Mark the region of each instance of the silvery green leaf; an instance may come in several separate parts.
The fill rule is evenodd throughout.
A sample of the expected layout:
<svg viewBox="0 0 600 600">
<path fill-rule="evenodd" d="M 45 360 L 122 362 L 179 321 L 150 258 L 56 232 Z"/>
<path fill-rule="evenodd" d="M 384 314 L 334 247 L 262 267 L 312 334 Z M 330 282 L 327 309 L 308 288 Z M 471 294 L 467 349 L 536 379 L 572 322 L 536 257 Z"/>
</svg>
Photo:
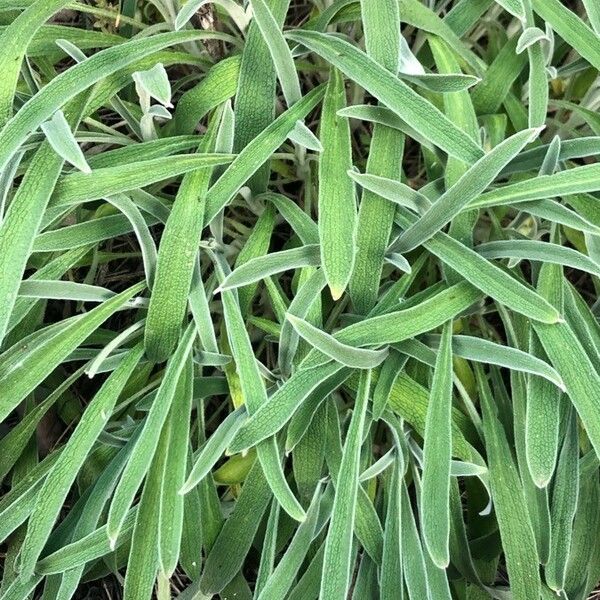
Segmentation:
<svg viewBox="0 0 600 600">
<path fill-rule="evenodd" d="M 535 43 L 544 40 L 550 43 L 550 40 L 546 33 L 540 29 L 536 27 L 529 27 L 524 30 L 519 39 L 516 50 L 517 54 L 524 52 L 528 48 Z"/>
<path fill-rule="evenodd" d="M 56 44 L 66 53 L 77 62 L 83 62 L 87 57 L 77 46 L 68 40 L 64 39 L 57 39 Z"/>
<path fill-rule="evenodd" d="M 147 114 L 152 117 L 166 120 L 170 120 L 172 117 L 171 113 L 164 106 L 160 105 L 152 105 L 149 110 Z"/>
<path fill-rule="evenodd" d="M 84 173 L 91 173 L 91 170 L 80 147 L 79 147 L 62 111 L 58 110 L 50 120 L 41 124 L 41 128 L 53 149 L 65 160 Z"/>
<path fill-rule="evenodd" d="M 404 37 L 400 37 L 400 44 L 399 73 L 410 75 L 425 75 L 425 69 L 413 53 Z"/>
<path fill-rule="evenodd" d="M 320 141 L 313 133 L 303 122 L 299 120 L 289 135 L 289 139 L 293 142 L 309 150 L 320 152 L 322 151 L 322 146 Z"/>
<path fill-rule="evenodd" d="M 406 258 L 402 255 L 398 253 L 391 253 L 385 257 L 386 262 L 390 263 L 402 271 L 406 273 L 411 273 L 412 269 L 410 264 Z"/>
<path fill-rule="evenodd" d="M 143 71 L 135 71 L 132 76 L 141 99 L 144 95 L 155 99 L 166 107 L 172 107 L 171 100 L 171 87 L 167 73 L 162 63 L 157 63 L 153 68 Z"/>
</svg>

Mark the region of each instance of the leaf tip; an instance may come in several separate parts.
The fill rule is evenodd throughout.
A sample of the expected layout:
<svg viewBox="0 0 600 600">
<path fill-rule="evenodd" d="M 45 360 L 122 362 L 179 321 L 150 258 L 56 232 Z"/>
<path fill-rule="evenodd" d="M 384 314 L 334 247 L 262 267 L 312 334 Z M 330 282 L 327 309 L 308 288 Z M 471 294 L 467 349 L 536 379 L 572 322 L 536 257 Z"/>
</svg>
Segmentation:
<svg viewBox="0 0 600 600">
<path fill-rule="evenodd" d="M 551 477 L 543 477 L 532 475 L 532 478 L 535 485 L 538 489 L 545 489 L 548 485 L 550 481 Z"/>
<path fill-rule="evenodd" d="M 335 301 L 339 300 L 342 296 L 344 292 L 344 288 L 336 285 L 332 285 L 330 284 L 329 286 L 331 295 L 333 300 Z"/>
</svg>

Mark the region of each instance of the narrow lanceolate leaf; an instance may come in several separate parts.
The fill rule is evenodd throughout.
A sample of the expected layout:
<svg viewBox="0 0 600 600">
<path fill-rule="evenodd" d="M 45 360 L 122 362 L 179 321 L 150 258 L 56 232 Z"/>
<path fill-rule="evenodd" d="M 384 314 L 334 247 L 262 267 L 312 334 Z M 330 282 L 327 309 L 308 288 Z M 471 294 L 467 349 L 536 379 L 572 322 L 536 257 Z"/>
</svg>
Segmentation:
<svg viewBox="0 0 600 600">
<path fill-rule="evenodd" d="M 484 379 L 485 375 L 478 369 L 479 388 L 483 411 L 483 426 L 486 445 L 491 489 L 494 508 L 500 531 L 510 583 L 512 595 L 515 600 L 528 600 L 539 597 L 541 590 L 539 571 L 539 560 L 533 531 L 526 505 L 521 481 L 502 425 L 498 419 L 488 383 Z"/>
<path fill-rule="evenodd" d="M 2 35 L 4 50 L 0 59 L 0 69 L 3 75 L 0 85 L 0 127 L 4 126 L 7 121 L 12 115 L 14 98 L 21 69 L 22 62 L 33 36 L 52 16 L 67 5 L 66 0 L 53 0 L 49 2 L 43 1 L 33 2 L 27 8 L 14 18 Z"/>
<path fill-rule="evenodd" d="M 593 0 L 583 0 L 583 4 L 585 8 L 588 17 L 591 25 L 597 35 L 600 35 L 600 6 Z"/>
<path fill-rule="evenodd" d="M 484 155 L 482 149 L 466 134 L 460 130 L 434 106 L 381 66 L 355 47 L 341 39 L 329 35 L 308 31 L 287 33 L 288 38 L 307 47 L 321 56 L 348 76 L 396 113 L 427 139 L 450 154 L 467 162 L 475 162 Z"/>
<path fill-rule="evenodd" d="M 332 514 L 326 541 L 320 595 L 321 600 L 344 600 L 347 596 L 350 583 L 353 534 L 357 499 L 360 455 L 372 372 L 366 371 L 361 374 L 361 379 L 356 396 L 356 403 L 346 438 L 341 465 L 337 481 Z"/>
<path fill-rule="evenodd" d="M 372 410 L 374 419 L 380 419 L 385 409 L 392 389 L 396 380 L 401 373 L 407 360 L 407 358 L 399 353 L 392 351 L 383 364 L 378 376 L 377 382 L 373 392 L 373 403 Z"/>
<path fill-rule="evenodd" d="M 223 308 L 229 344 L 239 378 L 242 398 L 250 415 L 254 414 L 259 408 L 267 403 L 267 394 L 264 382 L 241 313 L 235 291 L 229 290 L 222 293 Z M 259 460 L 272 492 L 283 508 L 291 517 L 299 521 L 303 521 L 305 517 L 305 512 L 291 490 L 285 478 L 275 437 L 258 444 L 257 451 Z M 215 257 L 215 264 L 222 278 L 225 264 L 221 257 Z"/>
<path fill-rule="evenodd" d="M 392 600 L 396 599 L 404 600 L 403 585 L 398 585 L 402 580 L 403 559 L 401 549 L 401 510 L 402 494 L 401 482 L 403 464 L 399 449 L 395 447 L 394 452 L 392 475 L 389 480 L 386 519 L 384 533 L 384 540 L 380 583 L 382 600 Z"/>
<path fill-rule="evenodd" d="M 269 49 L 287 105 L 291 106 L 301 98 L 301 93 L 299 81 L 291 52 L 282 34 L 281 29 L 271 12 L 265 0 L 252 0 L 251 4 L 253 9 L 255 20 Z"/>
<path fill-rule="evenodd" d="M 374 307 L 377 298 L 384 261 L 384 255 L 389 242 L 395 208 L 393 204 L 376 192 L 366 189 L 362 195 L 358 216 L 357 237 L 357 247 L 361 249 L 356 255 L 356 262 L 350 285 L 350 290 L 353 304 L 359 312 L 366 313 Z M 376 124 L 371 142 L 367 172 L 397 180 L 400 176 L 400 168 L 404 147 L 404 135 L 397 130 Z M 354 172 L 349 172 L 350 177 L 360 184 Z"/>
<path fill-rule="evenodd" d="M 452 320 L 444 325 L 439 351 L 434 369 L 425 429 L 423 473 L 421 497 L 423 537 L 425 544 L 434 563 L 440 568 L 446 568 L 449 563 L 449 541 L 450 521 L 449 502 L 450 480 L 450 465 L 452 452 L 451 421 L 453 368 L 452 363 Z"/>
<path fill-rule="evenodd" d="M 177 343 L 185 314 L 200 237 L 204 223 L 206 195 L 213 171 L 212 167 L 208 166 L 191 172 L 184 177 L 163 232 L 158 255 L 157 272 L 152 291 L 145 329 L 145 347 L 150 359 L 159 362 L 166 360 Z M 198 149 L 198 155 L 213 149 L 217 132 L 217 125 L 214 121 Z"/>
<path fill-rule="evenodd" d="M 519 203 L 548 198 L 549 197 L 591 192 L 600 190 L 600 165 L 592 164 L 577 167 L 558 172 L 552 175 L 545 175 L 499 187 L 482 195 L 475 199 L 469 204 L 470 208 L 494 206 Z"/>
<path fill-rule="evenodd" d="M 277 535 L 279 526 L 280 506 L 277 501 L 273 501 L 269 512 L 265 534 L 261 551 L 261 556 L 255 586 L 255 595 L 259 595 L 263 590 L 268 580 L 271 576 L 273 572 L 277 547 Z"/>
<path fill-rule="evenodd" d="M 567 420 L 565 437 L 561 451 L 552 493 L 551 518 L 552 529 L 551 534 L 550 552 L 545 569 L 545 575 L 548 586 L 558 594 L 564 590 L 570 553 L 573 527 L 573 520 L 577 511 L 579 496 L 579 444 L 576 417 L 572 408 Z"/>
<path fill-rule="evenodd" d="M 39 342 L 16 349 L 12 352 L 9 350 L 1 356 L 5 358 L 11 353 L 11 362 L 5 360 L 0 368 L 0 420 L 4 420 L 14 408 L 70 354 L 105 321 L 137 293 L 144 289 L 144 284 L 138 284 L 119 294 L 83 315 L 74 317 L 58 330 L 50 325 L 48 335 L 37 335 Z"/>
<path fill-rule="evenodd" d="M 69 125 L 66 120 L 63 112 L 59 109 L 50 120 L 42 124 L 41 128 L 53 149 L 66 161 L 85 173 L 90 173 L 91 169 L 88 164 L 81 149 L 77 143 Z"/>
<path fill-rule="evenodd" d="M 159 523 L 159 550 L 158 554 L 160 571 L 163 576 L 168 578 L 172 576 L 179 561 L 184 519 L 184 498 L 178 493 L 183 484 L 186 474 L 190 427 L 190 419 L 193 400 L 193 378 L 194 366 L 191 358 L 188 355 L 184 369 L 179 379 L 178 385 L 168 418 L 170 430 L 169 443 L 164 468 L 160 500 Z"/>
<path fill-rule="evenodd" d="M 169 431 L 165 428 L 161 431 L 156 433 L 158 451 L 154 456 L 147 467 L 148 473 L 137 509 L 131 542 L 131 546 L 124 585 L 123 595 L 126 600 L 133 600 L 150 597 L 155 583 L 158 566 L 158 542 L 160 510 L 160 501 L 162 481 L 168 451 Z"/>
<path fill-rule="evenodd" d="M 206 560 L 200 583 L 201 590 L 206 594 L 217 594 L 229 583 L 240 569 L 250 548 L 272 495 L 267 482 L 262 472 L 261 465 L 257 462 L 247 476 L 232 513 L 223 525 Z"/>
<path fill-rule="evenodd" d="M 180 155 L 175 159 L 168 157 L 157 158 L 147 161 L 138 161 L 116 166 L 95 169 L 91 174 L 73 173 L 60 179 L 52 196 L 50 206 L 54 208 L 72 206 L 82 202 L 91 201 L 131 190 L 197 170 L 230 163 L 234 156 L 225 154 L 199 153 L 188 155 Z"/>
<path fill-rule="evenodd" d="M 525 38 L 523 46 L 527 45 L 527 53 L 529 61 L 529 71 L 528 94 L 529 98 L 528 107 L 528 123 L 530 127 L 543 126 L 546 120 L 548 109 L 549 88 L 545 54 L 541 41 L 534 41 L 535 35 L 528 41 L 532 43 L 527 44 L 528 31 L 535 30 L 535 20 L 533 11 L 530 2 L 524 5 L 525 9 L 525 19 L 524 24 L 526 27 L 523 36 Z"/>
<path fill-rule="evenodd" d="M 496 147 L 477 162 L 444 194 L 431 207 L 416 223 L 408 228 L 394 245 L 394 249 L 402 253 L 412 250 L 430 238 L 445 225 L 460 213 L 462 209 L 466 206 L 488 187 L 507 164 L 529 143 L 539 135 L 539 129 L 533 129 L 519 132 Z"/>
<path fill-rule="evenodd" d="M 305 339 L 311 346 L 317 349 L 336 361 L 348 367 L 363 369 L 369 369 L 374 368 L 380 364 L 386 357 L 389 351 L 385 350 L 370 350 L 352 347 L 339 342 L 334 337 L 315 327 L 306 321 L 288 313 L 287 318 L 299 335 Z"/>
<path fill-rule="evenodd" d="M 255 19 L 249 25 L 242 54 L 235 103 L 236 126 L 234 144 L 234 149 L 240 152 L 260 136 L 272 123 L 275 116 L 277 84 L 276 72 L 271 54 Z M 250 177 L 249 186 L 254 195 L 266 191 L 269 178 L 269 162 L 271 152 L 263 157 Z M 283 27 L 290 0 L 268 0 L 268 6 L 279 28 Z"/>
<path fill-rule="evenodd" d="M 302 318 L 306 318 L 309 314 L 312 308 L 320 302 L 321 292 L 327 283 L 322 269 L 318 269 L 308 278 L 298 290 L 288 309 L 289 314 Z M 292 369 L 294 358 L 299 346 L 299 336 L 292 326 L 290 321 L 287 318 L 282 324 L 279 342 L 278 362 L 281 372 L 286 375 L 290 374 Z"/>
<path fill-rule="evenodd" d="M 124 194 L 119 194 L 106 199 L 125 216 L 129 222 L 135 234 L 141 250 L 146 280 L 149 286 L 153 284 L 156 269 L 157 255 L 156 247 L 148 226 L 140 210 L 132 200 Z"/>
<path fill-rule="evenodd" d="M 233 412 L 224 419 L 219 427 L 208 440 L 205 444 L 196 460 L 188 477 L 179 493 L 186 494 L 198 484 L 208 474 L 227 448 L 246 419 L 246 412 L 244 408 L 240 408 Z"/>
<path fill-rule="evenodd" d="M 487 340 L 470 336 L 461 335 L 453 337 L 453 350 L 454 354 L 468 360 L 501 366 L 506 368 L 533 374 L 548 381 L 564 392 L 564 383 L 557 371 L 546 362 L 535 355 L 508 346 L 504 346 Z M 437 336 L 428 336 L 426 340 L 431 340 L 437 345 Z"/>
<path fill-rule="evenodd" d="M 333 299 L 339 300 L 348 284 L 354 267 L 356 248 L 356 220 L 357 216 L 354 184 L 347 174 L 352 165 L 351 142 L 349 124 L 347 120 L 337 115 L 337 111 L 345 107 L 346 95 L 343 76 L 337 69 L 332 69 L 323 105 L 320 133 L 320 139 L 323 149 L 319 161 L 319 235 L 321 247 L 321 261 Z"/>
<path fill-rule="evenodd" d="M 527 387 L 527 401 L 525 431 L 525 446 L 528 469 L 535 484 L 541 488 L 545 487 L 549 484 L 556 465 L 559 447 L 559 435 L 561 404 L 561 391 L 546 380 L 533 375 L 528 378 Z M 544 350 L 535 333 L 532 330 L 529 342 L 529 352 L 536 356 L 545 356 Z"/>
<path fill-rule="evenodd" d="M 0 227 L 0 345 L 6 333 L 11 313 L 16 301 L 17 291 L 33 246 L 35 237 L 39 229 L 53 189 L 56 183 L 63 165 L 63 159 L 53 151 L 49 142 L 45 142 L 39 146 L 32 158 L 21 182 L 11 201 L 10 206 Z M 66 107 L 67 121 L 71 126 L 76 126 L 80 120 L 86 99 L 82 94 Z"/>
<path fill-rule="evenodd" d="M 472 284 L 491 297 L 510 308 L 535 320 L 547 323 L 557 323 L 560 318 L 558 311 L 547 302 L 544 298 L 509 275 L 504 271 L 481 257 L 474 251 L 440 231 L 427 241 L 424 246 L 446 264 Z M 397 218 L 403 225 L 416 222 L 416 218 L 403 209 Z"/>
<path fill-rule="evenodd" d="M 143 353 L 142 347 L 138 345 L 127 353 L 126 357 L 106 381 L 86 409 L 78 425 L 70 437 L 57 462 L 47 476 L 28 524 L 28 533 L 21 551 L 21 574 L 32 575 L 38 558 L 50 534 L 51 530 L 72 485 L 93 445 L 108 421 L 119 395 L 136 367 Z"/>
<path fill-rule="evenodd" d="M 297 121 L 304 118 L 320 101 L 325 91 L 324 87 L 320 86 L 307 94 L 298 102 L 280 116 L 248 143 L 244 147 L 229 167 L 210 189 L 207 198 L 207 204 L 205 216 L 205 222 L 210 223 L 213 219 L 232 199 L 238 191 L 272 154 L 287 138 L 289 134 L 294 128 Z M 239 123 L 236 111 L 236 130 L 238 129 Z"/>
<path fill-rule="evenodd" d="M 115 493 L 109 511 L 107 523 L 107 533 L 112 546 L 118 538 L 126 516 L 141 483 L 149 468 L 149 463 L 154 455 L 159 442 L 160 434 L 168 414 L 176 392 L 178 383 L 195 339 L 195 328 L 189 325 L 176 350 L 169 362 L 158 391 L 146 418 L 142 431 L 132 451 L 131 455 Z"/>
<path fill-rule="evenodd" d="M 407 185 L 397 181 L 384 177 L 373 175 L 367 173 L 363 174 L 352 171 L 349 174 L 351 178 L 367 191 L 372 192 L 392 202 L 410 209 L 417 214 L 424 214 L 431 208 L 432 204 L 430 200 L 423 194 Z"/>
<path fill-rule="evenodd" d="M 600 359 L 598 351 L 594 356 L 590 356 L 585 350 L 579 338 L 568 323 L 559 323 L 552 326 L 540 323 L 534 322 L 533 326 L 549 359 L 563 380 L 568 396 L 579 414 L 583 426 L 596 452 L 600 455 L 600 375 L 596 367 Z M 564 352 L 563 348 L 569 348 L 569 352 Z"/>
<path fill-rule="evenodd" d="M 276 211 L 272 205 L 267 205 L 259 217 L 252 231 L 246 240 L 236 259 L 235 266 L 236 268 L 253 259 L 267 254 L 270 246 L 273 233 L 276 223 Z M 249 312 L 258 287 L 256 283 L 238 290 L 238 297 L 241 311 L 244 316 Z"/>
<path fill-rule="evenodd" d="M 402 479 L 400 508 L 401 518 L 401 555 L 403 560 L 402 571 L 409 598 L 422 598 L 428 600 L 433 600 L 431 593 L 426 566 L 426 561 L 409 496 L 406 481 Z"/>
<path fill-rule="evenodd" d="M 284 598 L 292 585 L 298 571 L 308 552 L 317 527 L 322 495 L 321 490 L 321 484 L 318 484 L 309 507 L 306 520 L 300 524 L 284 555 L 267 581 L 265 587 L 258 596 L 258 600 L 278 600 Z"/>
<path fill-rule="evenodd" d="M 374 305 L 377 297 L 383 264 L 383 256 L 388 243 L 393 221 L 394 207 L 376 194 L 363 193 L 359 209 L 357 231 L 357 246 L 361 251 L 357 253 L 354 270 L 350 284 L 350 292 L 355 309 L 361 313 L 367 313 Z M 366 41 L 367 54 L 374 60 L 393 73 L 397 72 L 400 57 L 401 39 L 399 5 L 395 0 L 386 0 L 377 4 L 363 0 L 361 4 L 361 12 Z M 373 131 L 367 167 L 369 173 L 397 180 L 400 176 L 400 167 L 404 149 L 404 137 L 400 131 L 376 124 Z"/>
<path fill-rule="evenodd" d="M 285 271 L 310 266 L 318 266 L 320 262 L 320 250 L 317 244 L 311 244 L 264 255 L 254 258 L 234 269 L 223 281 L 214 293 L 233 289 L 254 283 L 271 276 Z"/>
<path fill-rule="evenodd" d="M 589 257 L 576 250 L 556 244 L 529 240 L 507 240 L 490 242 L 482 244 L 477 247 L 477 252 L 487 258 L 504 258 L 521 259 L 552 263 L 578 269 L 600 277 L 600 266 Z"/>
</svg>

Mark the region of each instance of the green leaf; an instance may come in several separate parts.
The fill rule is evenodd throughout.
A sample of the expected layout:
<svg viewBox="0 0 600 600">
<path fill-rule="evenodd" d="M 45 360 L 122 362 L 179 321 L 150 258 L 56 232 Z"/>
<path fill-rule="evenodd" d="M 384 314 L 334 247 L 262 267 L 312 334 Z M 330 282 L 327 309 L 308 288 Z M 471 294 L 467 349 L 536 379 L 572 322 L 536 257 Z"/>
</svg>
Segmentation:
<svg viewBox="0 0 600 600">
<path fill-rule="evenodd" d="M 157 63 L 153 68 L 143 71 L 137 71 L 133 73 L 133 77 L 140 99 L 144 93 L 149 98 L 154 98 L 163 105 L 167 107 L 172 107 L 171 100 L 171 88 L 167 73 L 162 63 Z"/>
<path fill-rule="evenodd" d="M 453 336 L 452 350 L 456 355 L 471 361 L 497 365 L 503 367 L 532 374 L 545 379 L 564 392 L 564 383 L 558 373 L 546 362 L 527 352 L 508 346 L 504 346 L 484 339 L 463 335 Z M 435 346 L 439 345 L 438 336 L 430 335 L 425 338 Z"/>
<path fill-rule="evenodd" d="M 546 243 L 533 240 L 510 240 L 508 241 L 498 241 L 482 244 L 477 247 L 477 252 L 487 258 L 504 258 L 534 260 L 553 263 L 578 269 L 600 277 L 600 267 L 590 258 L 574 249 L 551 243 Z"/>
<path fill-rule="evenodd" d="M 569 556 L 571 551 L 571 545 L 573 526 L 573 521 L 577 511 L 579 494 L 579 444 L 575 412 L 571 410 L 566 422 L 566 431 L 557 467 L 557 471 L 552 494 L 551 517 L 552 530 L 551 535 L 550 554 L 545 568 L 546 584 L 558 594 L 564 591 Z"/>
<path fill-rule="evenodd" d="M 473 285 L 499 302 L 520 313 L 542 322 L 549 323 L 557 323 L 560 318 L 559 312 L 538 294 L 480 256 L 475 252 L 442 232 L 438 232 L 424 244 L 427 249 Z M 417 222 L 416 218 L 404 211 L 396 217 L 405 226 Z"/>
<path fill-rule="evenodd" d="M 519 132 L 496 147 L 477 162 L 445 193 L 441 196 L 421 218 L 407 229 L 393 245 L 394 249 L 402 253 L 410 251 L 429 239 L 446 224 L 461 212 L 462 208 L 466 206 L 487 188 L 502 170 L 526 145 L 534 140 L 539 134 L 538 128 Z"/>
<path fill-rule="evenodd" d="M 320 262 L 320 251 L 318 245 L 306 245 L 253 258 L 237 267 L 228 275 L 223 280 L 215 293 L 227 291 L 254 283 L 271 276 L 285 271 L 310 266 L 318 266 Z"/>
<path fill-rule="evenodd" d="M 424 444 L 423 478 L 421 495 L 423 538 L 428 551 L 435 565 L 442 569 L 447 567 L 450 559 L 449 552 L 450 515 L 449 508 L 450 478 L 450 463 L 452 452 L 451 423 L 452 391 L 452 321 L 448 321 L 444 326 L 438 354 L 435 365 L 425 429 Z"/>
<path fill-rule="evenodd" d="M 550 175 L 541 176 L 503 186 L 482 195 L 470 203 L 470 208 L 479 208 L 526 202 L 550 197 L 597 191 L 600 189 L 600 165 L 593 164 L 573 168 Z"/>
<path fill-rule="evenodd" d="M 116 194 L 175 177 L 179 175 L 230 163 L 233 157 L 229 155 L 205 153 L 201 154 L 179 155 L 175 160 L 171 157 L 166 157 L 97 169 L 89 174 L 76 173 L 66 176 L 58 182 L 51 200 L 50 206 L 54 208 L 71 206 L 84 202 L 91 201 Z"/>
<path fill-rule="evenodd" d="M 281 29 L 271 12 L 265 0 L 250 0 L 255 20 L 269 49 L 288 108 L 299 101 L 302 95 L 296 70 L 291 52 L 282 34 Z"/>
<path fill-rule="evenodd" d="M 554 31 L 569 44 L 596 69 L 600 69 L 600 50 L 597 43 L 597 34 L 588 27 L 577 15 L 558 0 L 532 0 L 531 3 L 536 13 L 551 26 Z"/>
<path fill-rule="evenodd" d="M 4 126 L 12 115 L 13 109 L 13 101 L 17 86 L 23 60 L 29 45 L 37 31 L 55 14 L 65 7 L 67 3 L 65 0 L 55 0 L 33 2 L 22 12 L 13 19 L 2 35 L 5 51 L 0 59 L 0 69 L 3 75 L 0 85 L 0 126 Z M 4 166 L 4 161 L 0 161 L 0 165 Z"/>
<path fill-rule="evenodd" d="M 170 433 L 167 454 L 164 464 L 164 470 L 161 488 L 158 536 L 159 551 L 158 556 L 161 575 L 169 579 L 176 570 L 179 561 L 184 521 L 184 499 L 179 492 L 184 482 L 186 474 L 191 411 L 193 402 L 193 375 L 194 369 L 192 360 L 190 355 L 178 382 L 178 387 L 168 415 Z"/>
<path fill-rule="evenodd" d="M 202 481 L 223 454 L 243 424 L 246 418 L 246 412 L 244 408 L 240 408 L 233 412 L 224 419 L 220 426 L 204 445 L 199 454 L 186 481 L 179 491 L 180 494 L 186 494 Z"/>
<path fill-rule="evenodd" d="M 323 110 L 319 137 L 323 147 L 319 162 L 319 218 L 318 222 L 322 264 L 333 299 L 338 300 L 342 295 L 350 280 L 354 266 L 355 257 L 357 216 L 354 186 L 346 173 L 352 163 L 350 129 L 347 121 L 338 117 L 336 112 L 345 106 L 345 89 L 343 77 L 338 70 L 332 69 L 323 105 Z"/>
<path fill-rule="evenodd" d="M 151 359 L 157 362 L 166 360 L 177 343 L 186 311 L 186 300 L 190 290 L 198 245 L 204 223 L 203 219 L 207 193 L 214 170 L 208 163 L 205 167 L 187 173 L 183 180 L 172 208 L 162 236 L 157 259 L 156 276 L 152 290 L 145 331 L 145 343 L 146 351 Z M 214 122 L 198 148 L 198 157 L 205 156 L 203 152 L 213 150 L 218 128 Z"/>
<path fill-rule="evenodd" d="M 262 472 L 262 467 L 257 461 L 245 480 L 242 491 L 235 504 L 233 512 L 223 525 L 206 560 L 203 573 L 200 582 L 201 589 L 206 595 L 219 593 L 233 578 L 242 566 L 259 526 L 262 517 L 272 496 L 267 482 Z"/>
<path fill-rule="evenodd" d="M 526 19 L 525 18 L 525 9 L 522 0 L 495 0 L 500 6 L 513 15 L 522 20 Z"/>
<path fill-rule="evenodd" d="M 310 345 L 329 357 L 334 360 L 348 367 L 362 369 L 371 369 L 377 367 L 387 357 L 388 353 L 387 349 L 381 350 L 370 350 L 352 347 L 339 342 L 332 336 L 320 330 L 304 320 L 288 313 L 286 317 L 290 322 L 298 334 L 307 341 Z"/>
<path fill-rule="evenodd" d="M 234 291 L 228 290 L 222 292 L 224 316 L 227 326 L 227 336 L 239 379 L 242 400 L 246 405 L 250 417 L 267 403 L 267 393 L 241 313 L 239 305 Z M 298 501 L 289 487 L 284 475 L 276 439 L 270 438 L 257 446 L 258 458 L 274 495 L 286 512 L 293 518 L 299 521 L 304 521 L 305 513 Z M 222 280 L 227 267 L 221 256 L 214 256 L 215 265 Z"/>
<path fill-rule="evenodd" d="M 315 490 L 305 521 L 300 524 L 285 553 L 268 579 L 264 588 L 258 596 L 258 600 L 275 600 L 285 597 L 309 550 L 310 545 L 316 532 L 317 522 L 319 516 L 319 510 L 323 496 L 321 492 L 321 483 Z"/>
<path fill-rule="evenodd" d="M 341 465 L 337 481 L 331 519 L 327 535 L 323 565 L 323 575 L 319 597 L 324 600 L 346 598 L 350 584 L 353 534 L 357 500 L 360 452 L 365 424 L 368 398 L 372 373 L 368 370 L 361 374 L 361 379 L 356 396 L 356 403 L 345 441 Z"/>
<path fill-rule="evenodd" d="M 351 44 L 333 36 L 307 31 L 286 34 L 288 38 L 307 47 L 321 56 L 339 69 L 405 120 L 415 129 L 434 144 L 450 154 L 468 162 L 473 162 L 481 158 L 483 152 L 475 142 L 460 130 L 431 104 Z"/>
<path fill-rule="evenodd" d="M 275 117 L 277 85 L 277 75 L 269 49 L 255 19 L 248 28 L 241 61 L 235 104 L 236 129 L 234 143 L 235 152 L 240 152 L 262 136 L 263 132 L 273 124 Z M 274 147 L 265 154 L 247 177 L 250 189 L 255 195 L 267 191 L 269 177 L 269 163 Z M 289 0 L 269 0 L 269 8 L 279 28 L 283 26 L 290 2 Z M 306 115 L 301 114 L 293 120 L 303 119 Z M 282 139 L 277 145 L 282 144 Z"/>
<path fill-rule="evenodd" d="M 539 561 L 531 522 L 527 511 L 523 489 L 506 436 L 496 413 L 488 383 L 484 380 L 484 376 L 478 367 L 478 381 L 483 410 L 483 427 L 488 456 L 488 463 L 491 489 L 495 512 L 499 527 L 513 596 L 517 600 L 526 600 L 540 595 Z"/>
<path fill-rule="evenodd" d="M 66 161 L 85 173 L 90 173 L 91 169 L 88 164 L 83 153 L 78 145 L 62 111 L 58 110 L 49 121 L 42 123 L 41 128 L 53 149 Z"/>
<path fill-rule="evenodd" d="M 302 99 L 281 115 L 246 145 L 224 173 L 210 189 L 207 198 L 207 206 L 205 216 L 205 222 L 210 223 L 214 218 L 232 199 L 240 188 L 261 166 L 285 140 L 293 129 L 297 121 L 304 118 L 320 101 L 325 91 L 324 87 L 318 87 L 305 95 Z M 236 121 L 239 126 L 239 119 L 236 113 Z"/>
<path fill-rule="evenodd" d="M 135 495 L 150 466 L 149 462 L 155 455 L 159 442 L 159 438 L 175 396 L 178 383 L 195 339 L 195 329 L 189 325 L 168 365 L 166 371 L 142 429 L 113 497 L 107 519 L 107 533 L 112 547 L 114 547 L 122 529 L 127 513 L 131 506 Z"/>
</svg>

